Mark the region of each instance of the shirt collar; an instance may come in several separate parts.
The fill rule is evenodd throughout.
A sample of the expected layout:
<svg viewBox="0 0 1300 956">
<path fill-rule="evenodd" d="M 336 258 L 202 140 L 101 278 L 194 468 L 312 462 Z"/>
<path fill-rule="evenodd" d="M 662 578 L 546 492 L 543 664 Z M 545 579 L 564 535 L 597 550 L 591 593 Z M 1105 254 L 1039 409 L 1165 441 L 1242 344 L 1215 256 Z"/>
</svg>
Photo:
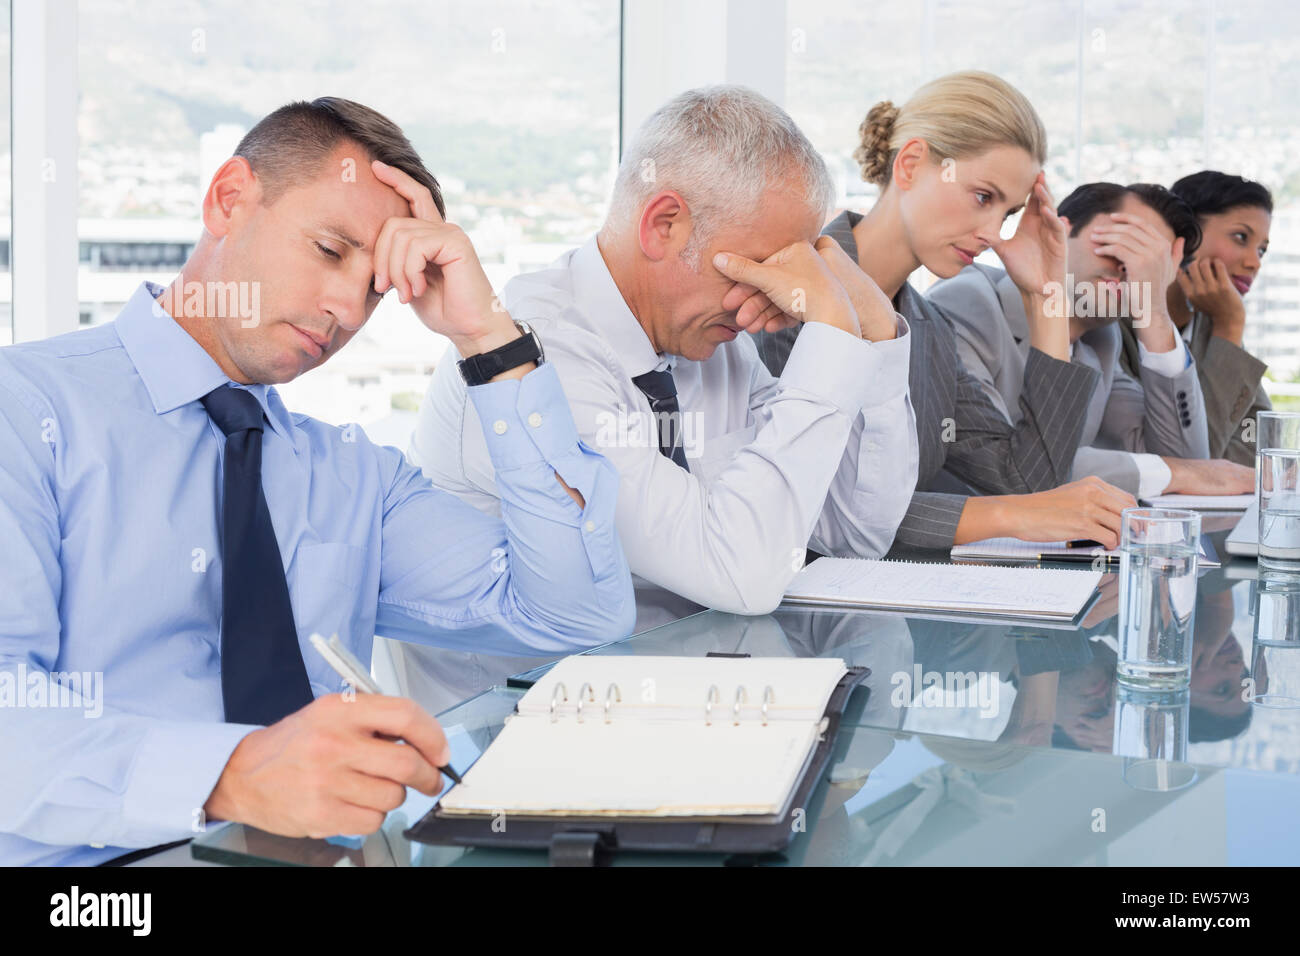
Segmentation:
<svg viewBox="0 0 1300 956">
<path fill-rule="evenodd" d="M 296 447 L 287 410 L 273 387 L 263 384 L 242 385 L 231 381 L 206 351 L 175 320 L 156 300 L 165 287 L 145 280 L 141 284 L 116 317 L 115 325 L 119 338 L 142 380 L 157 413 L 162 414 L 198 400 L 212 390 L 228 383 L 247 390 L 256 397 L 273 429 Z"/>
<path fill-rule="evenodd" d="M 593 323 L 599 322 L 597 330 L 618 356 L 631 378 L 650 371 L 660 371 L 674 368 L 677 357 L 655 352 L 643 328 L 628 306 L 610 273 L 598 246 L 596 236 L 592 238 L 575 252 L 571 266 L 573 276 L 575 304 L 578 314 L 588 317 Z"/>
</svg>

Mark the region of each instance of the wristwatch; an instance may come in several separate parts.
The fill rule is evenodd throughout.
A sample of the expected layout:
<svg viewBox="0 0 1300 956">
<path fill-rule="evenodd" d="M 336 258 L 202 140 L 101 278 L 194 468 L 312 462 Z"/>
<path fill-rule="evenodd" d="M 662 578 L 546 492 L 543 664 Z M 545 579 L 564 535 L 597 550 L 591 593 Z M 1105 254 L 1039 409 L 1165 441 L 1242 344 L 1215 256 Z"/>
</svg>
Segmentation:
<svg viewBox="0 0 1300 956">
<path fill-rule="evenodd" d="M 545 360 L 541 342 L 535 331 L 526 322 L 514 321 L 523 336 L 490 351 L 474 355 L 460 361 L 458 367 L 468 387 L 484 384 L 503 372 L 531 362 L 540 364 Z"/>
</svg>

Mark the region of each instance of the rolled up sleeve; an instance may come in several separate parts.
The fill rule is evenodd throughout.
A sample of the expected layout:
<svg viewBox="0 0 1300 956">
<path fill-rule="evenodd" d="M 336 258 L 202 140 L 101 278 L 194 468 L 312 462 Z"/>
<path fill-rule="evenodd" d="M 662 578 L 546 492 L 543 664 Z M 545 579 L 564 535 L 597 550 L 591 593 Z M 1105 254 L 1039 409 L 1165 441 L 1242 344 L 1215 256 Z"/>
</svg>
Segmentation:
<svg viewBox="0 0 1300 956">
<path fill-rule="evenodd" d="M 417 469 L 405 464 L 389 497 L 384 524 L 384 584 L 380 597 L 381 631 L 392 637 L 487 653 L 561 653 L 625 636 L 632 631 L 635 613 L 630 574 L 614 521 L 619 476 L 611 464 L 580 441 L 568 404 L 553 367 L 545 363 L 522 378 L 473 387 L 468 391 L 482 425 L 501 500 L 501 518 L 485 515 L 450 494 L 431 487 Z M 586 507 L 579 507 L 555 476 L 581 494 Z"/>
</svg>

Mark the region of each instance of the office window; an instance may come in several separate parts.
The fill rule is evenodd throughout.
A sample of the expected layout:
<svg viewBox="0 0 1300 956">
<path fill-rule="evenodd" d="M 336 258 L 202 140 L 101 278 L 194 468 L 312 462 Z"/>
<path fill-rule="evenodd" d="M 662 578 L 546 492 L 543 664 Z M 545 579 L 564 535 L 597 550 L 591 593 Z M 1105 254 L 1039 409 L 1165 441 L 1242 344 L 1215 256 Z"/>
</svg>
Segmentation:
<svg viewBox="0 0 1300 956">
<path fill-rule="evenodd" d="M 962 69 L 983 69 L 1005 78 L 1026 94 L 1035 105 L 1047 129 L 1049 153 L 1047 164 L 1049 181 L 1056 182 L 1073 177 L 1076 154 L 1075 114 L 1077 45 L 1075 39 L 1078 13 L 1076 5 L 998 1 L 977 6 L 947 0 L 934 4 L 933 25 L 927 79 Z M 984 38 L 1006 36 L 1008 20 L 1014 20 L 1016 42 L 990 42 Z"/>
<path fill-rule="evenodd" d="M 205 0 L 181 5 L 154 0 L 82 0 L 79 6 L 80 298 L 95 323 L 110 320 L 141 280 L 169 281 L 198 237 L 200 200 L 212 174 L 254 122 L 285 102 L 334 94 L 373 106 L 401 125 L 443 186 L 450 219 L 467 229 L 497 290 L 516 273 L 542 265 L 597 230 L 617 162 L 620 4 L 615 0 L 581 0 L 560 5 L 412 0 L 358 4 L 345 0 L 255 6 L 231 0 Z M 378 439 L 405 446 L 414 416 L 411 412 L 447 342 L 428 332 L 394 296 L 387 296 L 363 331 L 323 367 L 280 389 L 289 407 L 335 422 L 359 421 Z"/>
<path fill-rule="evenodd" d="M 790 0 L 786 16 L 790 42 L 787 58 L 787 108 L 827 157 L 840 187 L 840 203 L 856 210 L 870 207 L 877 189 L 862 182 L 852 154 L 859 142 L 858 127 L 870 107 L 883 98 L 900 105 L 926 80 L 960 69 L 984 69 L 1004 77 L 1031 96 L 1047 125 L 1051 153 L 1047 168 L 1054 179 L 1073 175 L 1075 133 L 1076 13 L 1072 7 L 1003 0 L 973 6 L 953 0 L 942 0 L 889 7 L 858 4 L 843 0 L 815 4 Z M 1016 44 L 1001 42 L 1009 17 L 1016 20 Z"/>
<path fill-rule="evenodd" d="M 10 260 L 10 239 L 12 231 L 11 191 L 10 102 L 11 65 L 10 60 L 10 0 L 0 0 L 0 346 L 11 344 L 13 340 L 11 267 Z"/>
<path fill-rule="evenodd" d="M 1259 276 L 1248 297 L 1245 345 L 1270 362 L 1270 373 L 1276 381 L 1290 381 L 1291 388 L 1275 388 L 1274 404 L 1300 410 L 1300 312 L 1300 171 L 1300 99 L 1295 78 L 1300 70 L 1300 7 L 1263 0 L 1238 0 L 1232 4 L 1218 3 L 1213 32 L 1214 61 L 1209 113 L 1208 147 L 1213 167 L 1230 170 L 1265 183 L 1273 191 L 1274 205 L 1270 247 Z"/>
<path fill-rule="evenodd" d="M 1300 258 L 1290 253 L 1300 238 L 1300 106 L 1293 78 L 1300 69 L 1300 9 L 1281 0 L 1196 0 L 1172 5 L 1160 0 L 1092 0 L 1071 4 L 1042 4 L 1019 0 L 992 0 L 974 5 L 948 0 L 930 0 L 887 7 L 844 0 L 788 0 L 787 108 L 825 155 L 837 177 L 840 206 L 861 210 L 871 205 L 877 190 L 861 182 L 853 159 L 858 125 L 872 104 L 886 97 L 900 104 L 925 80 L 959 69 L 983 69 L 999 74 L 1028 94 L 1049 132 L 1048 183 L 1059 199 L 1080 183 L 1098 180 L 1170 182 L 1207 166 L 1259 179 L 1275 193 L 1272 246 L 1259 279 L 1249 296 L 1246 345 L 1267 362 L 1276 383 L 1300 376 L 1300 342 L 1290 329 L 1300 322 Z M 913 277 L 924 288 L 931 276 Z"/>
<path fill-rule="evenodd" d="M 1088 0 L 1081 35 L 1082 151 L 1080 170 L 1071 185 L 1100 180 L 1124 182 L 1147 181 L 1168 185 L 1181 175 L 1203 167 L 1205 89 L 1209 67 L 1206 34 L 1206 3 L 1194 2 L 1175 7 L 1155 0 Z"/>
</svg>

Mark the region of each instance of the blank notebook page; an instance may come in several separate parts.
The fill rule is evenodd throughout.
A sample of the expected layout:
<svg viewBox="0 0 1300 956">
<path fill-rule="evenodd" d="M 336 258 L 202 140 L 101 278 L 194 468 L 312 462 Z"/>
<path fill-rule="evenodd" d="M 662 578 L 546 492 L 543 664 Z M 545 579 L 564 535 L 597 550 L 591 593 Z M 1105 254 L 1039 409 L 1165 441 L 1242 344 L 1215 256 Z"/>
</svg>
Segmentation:
<svg viewBox="0 0 1300 956">
<path fill-rule="evenodd" d="M 492 745 L 441 802 L 443 813 L 505 813 L 639 816 L 779 814 L 818 738 L 818 721 L 743 722 L 736 726 L 729 718 L 705 726 L 701 720 L 614 721 L 562 720 L 517 716 L 509 720 Z"/>
<path fill-rule="evenodd" d="M 491 746 L 440 803 L 443 814 L 511 812 L 542 815 L 711 816 L 781 813 L 818 740 L 821 722 L 830 696 L 847 670 L 841 659 L 576 656 L 564 659 L 530 689 Z M 584 687 L 588 687 L 580 720 L 576 704 Z M 765 725 L 762 704 L 768 702 Z"/>
</svg>

